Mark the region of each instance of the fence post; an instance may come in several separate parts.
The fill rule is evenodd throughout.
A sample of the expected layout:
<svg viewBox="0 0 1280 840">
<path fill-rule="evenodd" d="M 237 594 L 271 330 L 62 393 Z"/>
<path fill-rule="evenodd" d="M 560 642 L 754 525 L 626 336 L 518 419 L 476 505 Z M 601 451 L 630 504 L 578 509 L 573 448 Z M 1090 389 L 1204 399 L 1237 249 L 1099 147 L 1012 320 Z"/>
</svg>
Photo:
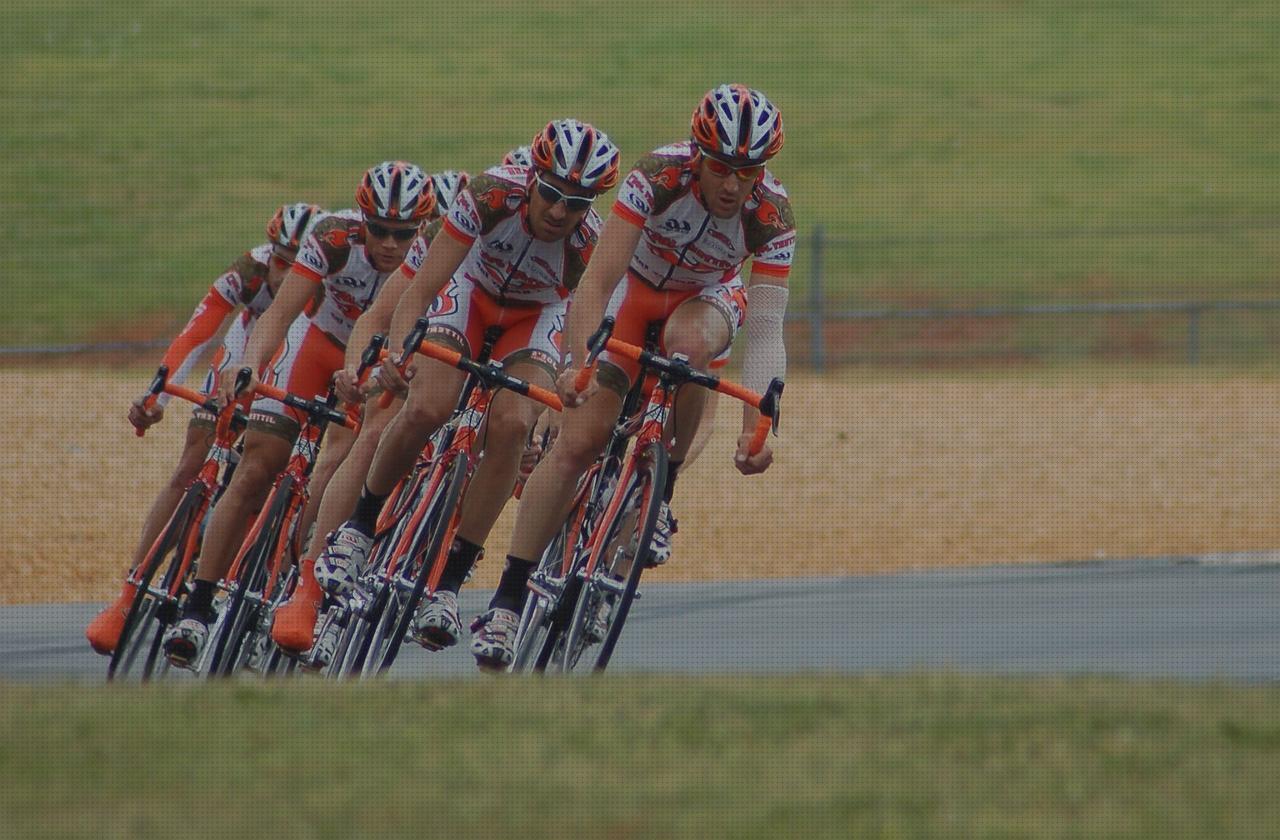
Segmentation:
<svg viewBox="0 0 1280 840">
<path fill-rule="evenodd" d="M 1186 363 L 1193 365 L 1198 364 L 1200 352 L 1200 319 L 1203 309 L 1198 306 L 1190 306 L 1187 311 L 1188 316 L 1186 346 Z"/>
<path fill-rule="evenodd" d="M 819 225 L 814 228 L 812 246 L 812 274 L 810 288 L 810 301 L 809 310 L 810 320 L 811 362 L 816 371 L 821 372 L 825 369 L 825 339 L 823 330 L 825 321 L 823 279 L 823 248 L 824 244 L 823 227 Z"/>
</svg>

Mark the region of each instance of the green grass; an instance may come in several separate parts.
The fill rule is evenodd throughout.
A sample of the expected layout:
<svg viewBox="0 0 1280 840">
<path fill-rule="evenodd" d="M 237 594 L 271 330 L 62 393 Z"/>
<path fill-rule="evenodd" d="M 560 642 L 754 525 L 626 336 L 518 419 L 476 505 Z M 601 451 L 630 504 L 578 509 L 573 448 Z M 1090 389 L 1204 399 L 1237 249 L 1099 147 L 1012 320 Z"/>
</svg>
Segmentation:
<svg viewBox="0 0 1280 840">
<path fill-rule="evenodd" d="M 677 678 L 637 677 L 566 681 L 481 681 L 367 685 L 225 684 L 199 687 L 99 688 L 7 685 L 0 690 L 0 837 L 221 837 L 836 838 L 963 837 L 968 838 L 1263 837 L 1280 824 L 1280 801 L 1273 795 L 1280 764 L 1277 689 L 1080 679 L 1008 680 L 916 675 L 899 677 Z"/>
<path fill-rule="evenodd" d="M 207 284 L 240 250 L 259 241 L 265 219 L 280 201 L 305 199 L 346 207 L 361 170 L 380 159 L 405 156 L 428 167 L 481 169 L 555 115 L 574 114 L 608 129 L 629 158 L 686 133 L 691 106 L 712 83 L 736 78 L 764 89 L 784 110 L 789 140 L 774 169 L 791 189 L 805 237 L 818 225 L 852 243 L 827 249 L 828 291 L 833 301 L 860 305 L 1186 297 L 1270 297 L 1280 259 L 1280 62 L 1274 61 L 1280 10 L 1273 2 L 1130 0 L 1126 2 L 837 2 L 792 9 L 762 0 L 708 0 L 699 4 L 557 2 L 426 5 L 403 2 L 272 4 L 260 1 L 108 4 L 28 0 L 8 6 L 0 39 L 0 215 L 6 226 L 0 280 L 10 294 L 0 320 L 3 344 L 165 332 L 180 323 Z M 796 283 L 803 296 L 811 256 L 801 249 Z M 1104 235 L 1040 235 L 1046 231 L 1098 231 Z"/>
</svg>

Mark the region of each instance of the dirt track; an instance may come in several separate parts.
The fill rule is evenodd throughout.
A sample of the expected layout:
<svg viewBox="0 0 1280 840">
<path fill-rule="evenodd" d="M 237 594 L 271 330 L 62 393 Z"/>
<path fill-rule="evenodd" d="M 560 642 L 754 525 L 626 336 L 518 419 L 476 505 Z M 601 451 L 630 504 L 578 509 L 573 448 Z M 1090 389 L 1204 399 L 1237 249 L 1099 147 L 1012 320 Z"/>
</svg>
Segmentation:
<svg viewBox="0 0 1280 840">
<path fill-rule="evenodd" d="M 1252 550 L 1280 547 L 1280 439 L 1272 431 L 1280 412 L 1280 389 L 1262 377 L 1195 382 L 1127 382 L 1039 384 L 1014 380 L 913 380 L 902 383 L 830 384 L 796 374 L 788 385 L 776 466 L 762 478 L 742 479 L 729 462 L 737 412 L 724 410 L 706 453 L 679 485 L 675 508 L 681 524 L 673 564 L 657 574 L 670 580 L 884 571 L 916 567 Z M 168 418 L 144 439 L 134 437 L 122 414 L 146 373 L 127 379 L 86 369 L 31 372 L 5 368 L 6 392 L 31 398 L 6 404 L 0 458 L 0 574 L 7 583 L 0 602 L 98 600 L 112 593 L 154 492 L 164 482 L 179 447 L 186 416 L 175 403 Z M 477 582 L 487 586 L 496 580 L 512 520 L 509 510 L 495 532 Z M 98 405 L 60 411 L 58 394 L 92 392 Z"/>
</svg>

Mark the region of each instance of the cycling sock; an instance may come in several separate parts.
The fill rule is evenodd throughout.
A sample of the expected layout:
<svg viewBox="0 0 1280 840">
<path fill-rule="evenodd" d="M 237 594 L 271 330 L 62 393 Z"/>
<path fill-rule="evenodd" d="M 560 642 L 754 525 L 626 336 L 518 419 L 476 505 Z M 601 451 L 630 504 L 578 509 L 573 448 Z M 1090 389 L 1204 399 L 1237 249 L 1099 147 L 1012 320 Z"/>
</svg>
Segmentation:
<svg viewBox="0 0 1280 840">
<path fill-rule="evenodd" d="M 215 587 L 215 582 L 197 579 L 194 584 L 193 590 L 187 600 L 183 613 L 184 617 L 198 616 L 203 619 L 211 618 L 213 612 L 212 603 Z"/>
<path fill-rule="evenodd" d="M 376 528 L 376 523 L 389 494 L 374 494 L 365 483 L 362 489 L 353 517 L 350 521 L 354 527 L 366 536 L 372 537 Z"/>
<path fill-rule="evenodd" d="M 669 505 L 672 500 L 674 492 L 675 483 L 678 476 L 680 466 L 682 465 L 683 461 L 669 461 L 668 470 L 663 498 Z"/>
<path fill-rule="evenodd" d="M 456 594 L 461 587 L 467 575 L 482 552 L 483 547 L 460 537 L 456 537 L 448 555 L 445 567 L 436 590 L 445 590 Z"/>
<path fill-rule="evenodd" d="M 490 609 L 505 609 L 514 612 L 519 612 L 523 604 L 528 579 L 535 564 L 531 561 L 527 561 L 508 554 L 506 565 L 496 591 L 490 603 Z"/>
</svg>

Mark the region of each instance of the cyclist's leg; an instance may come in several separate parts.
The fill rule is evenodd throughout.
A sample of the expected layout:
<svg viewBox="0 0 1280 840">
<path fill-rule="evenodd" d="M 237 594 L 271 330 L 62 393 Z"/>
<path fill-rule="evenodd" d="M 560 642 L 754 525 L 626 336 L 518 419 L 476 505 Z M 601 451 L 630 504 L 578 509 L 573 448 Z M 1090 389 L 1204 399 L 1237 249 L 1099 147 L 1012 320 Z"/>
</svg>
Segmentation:
<svg viewBox="0 0 1280 840">
<path fill-rule="evenodd" d="M 207 457 L 214 438 L 214 427 L 212 422 L 206 422 L 201 418 L 193 418 L 188 428 L 179 461 L 168 482 L 156 497 L 144 523 L 140 541 L 135 549 L 130 565 L 130 569 L 136 568 L 145 556 L 172 514 L 187 487 L 196 476 Z"/>
<path fill-rule="evenodd" d="M 349 456 L 357 436 L 346 427 L 331 423 L 326 430 L 322 447 L 308 482 L 308 486 L 310 498 L 300 517 L 298 531 L 303 545 L 307 545 L 311 539 L 311 529 L 317 518 L 320 501 L 327 491 L 336 473 Z"/>
</svg>

